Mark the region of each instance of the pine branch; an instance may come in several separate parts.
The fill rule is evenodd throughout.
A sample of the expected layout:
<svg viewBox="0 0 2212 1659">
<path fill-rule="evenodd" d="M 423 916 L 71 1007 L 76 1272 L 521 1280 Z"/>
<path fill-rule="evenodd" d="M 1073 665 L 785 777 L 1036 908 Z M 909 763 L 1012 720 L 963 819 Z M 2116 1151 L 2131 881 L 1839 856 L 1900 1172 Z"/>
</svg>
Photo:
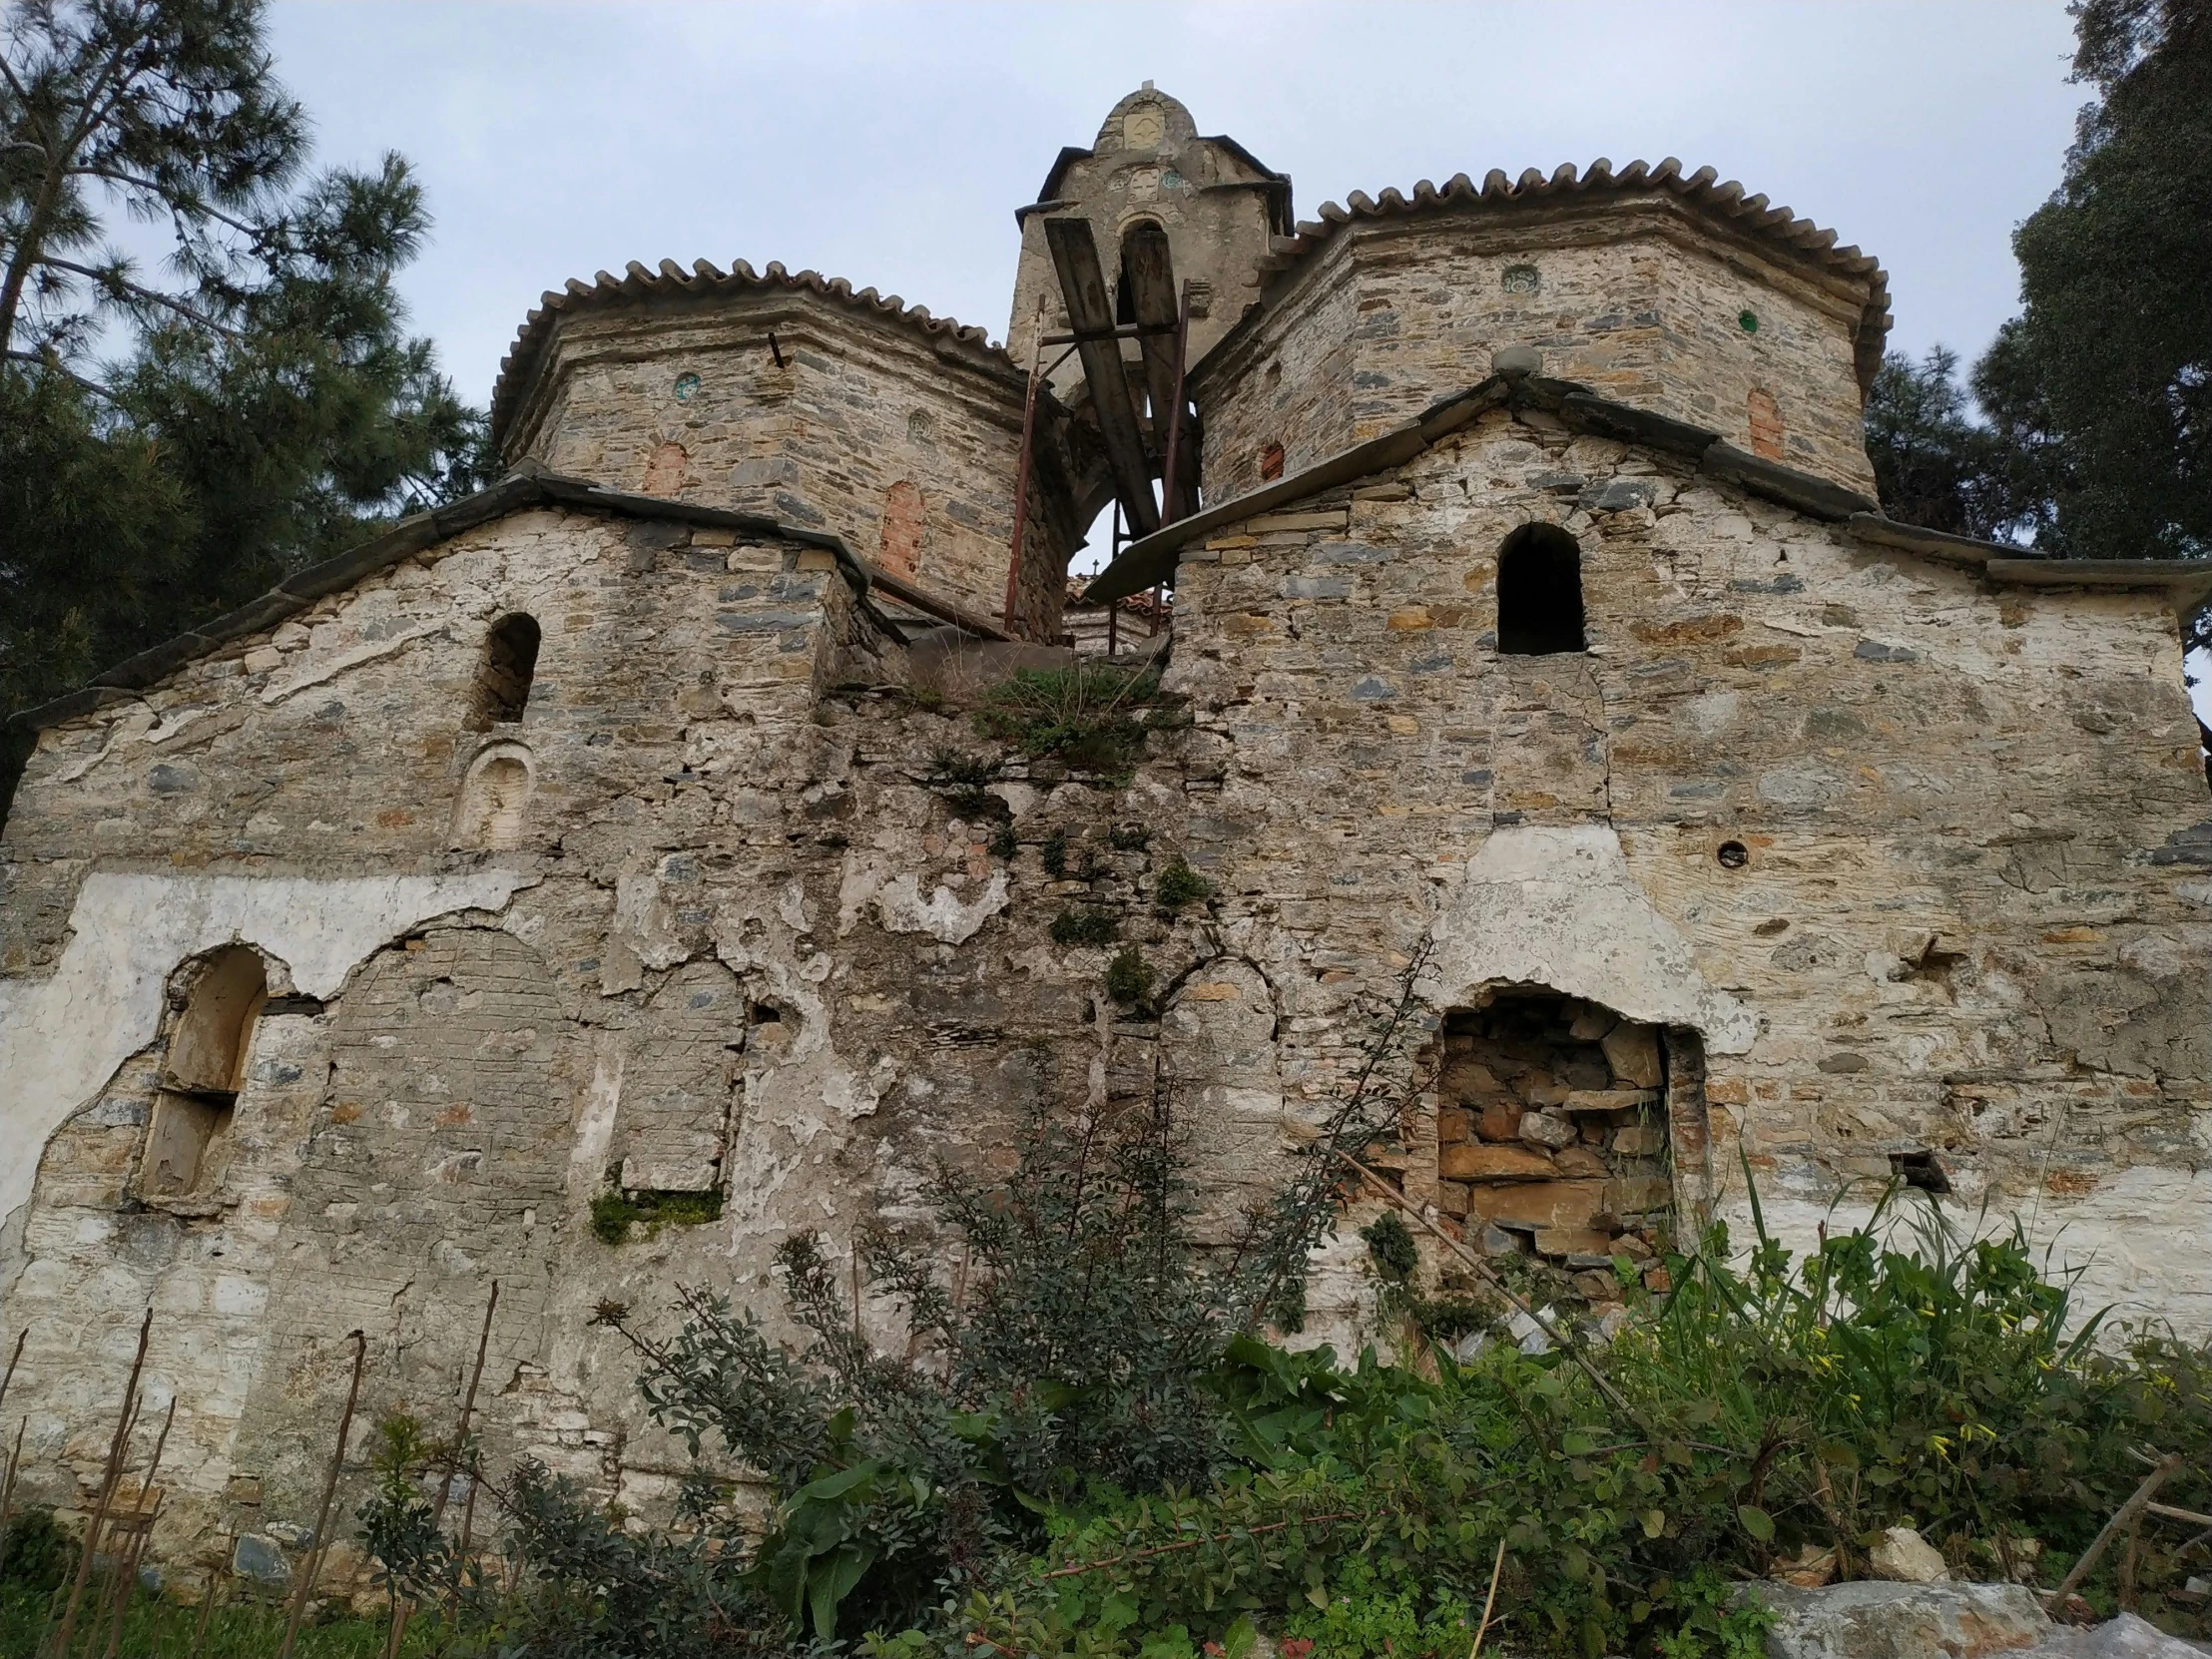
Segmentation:
<svg viewBox="0 0 2212 1659">
<path fill-rule="evenodd" d="M 85 390 L 111 403 L 118 402 L 118 394 L 109 387 L 79 374 L 51 354 L 12 348 L 8 348 L 0 354 L 9 360 L 33 364 L 64 376 Z"/>
<path fill-rule="evenodd" d="M 123 276 L 119 270 L 90 267 L 44 255 L 36 262 L 43 266 L 81 276 L 106 290 L 111 298 L 121 301 L 127 297 L 170 309 L 190 320 L 235 342 L 246 338 L 243 333 L 175 296 L 134 281 Z"/>
</svg>

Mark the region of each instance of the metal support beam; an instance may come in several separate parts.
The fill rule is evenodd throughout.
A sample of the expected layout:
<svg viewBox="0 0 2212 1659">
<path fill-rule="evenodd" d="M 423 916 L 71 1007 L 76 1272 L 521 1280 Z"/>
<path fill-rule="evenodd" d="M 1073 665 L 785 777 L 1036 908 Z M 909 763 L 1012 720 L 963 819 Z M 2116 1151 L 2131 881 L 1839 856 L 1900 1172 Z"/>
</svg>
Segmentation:
<svg viewBox="0 0 2212 1659">
<path fill-rule="evenodd" d="M 1118 499 L 1137 535 L 1151 534 L 1161 523 L 1152 492 L 1152 474 L 1122 363 L 1112 302 L 1105 284 L 1090 222 L 1079 218 L 1048 218 L 1044 225 L 1073 330 L 1081 338 L 1077 346 Z"/>
</svg>

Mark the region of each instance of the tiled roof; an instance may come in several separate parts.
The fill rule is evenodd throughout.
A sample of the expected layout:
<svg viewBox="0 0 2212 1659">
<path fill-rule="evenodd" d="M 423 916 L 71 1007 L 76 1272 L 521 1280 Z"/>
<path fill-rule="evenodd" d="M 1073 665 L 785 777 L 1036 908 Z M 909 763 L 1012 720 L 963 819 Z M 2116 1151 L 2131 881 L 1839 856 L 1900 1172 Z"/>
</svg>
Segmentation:
<svg viewBox="0 0 2212 1659">
<path fill-rule="evenodd" d="M 810 270 L 793 273 L 778 261 L 759 272 L 740 260 L 727 273 L 701 259 L 688 271 L 665 259 L 655 271 L 632 261 L 621 277 L 601 271 L 590 285 L 571 277 L 560 290 L 548 290 L 528 314 L 500 368 L 491 399 L 491 430 L 495 442 L 501 441 L 538 372 L 560 315 L 575 310 L 659 297 L 731 295 L 779 290 L 812 293 L 864 313 L 909 327 L 924 336 L 971 353 L 980 364 L 1018 375 L 1020 371 L 1000 346 L 991 343 L 984 329 L 933 316 L 925 307 L 906 305 L 898 295 L 881 295 L 872 287 L 855 290 L 849 281 Z"/>
<path fill-rule="evenodd" d="M 321 563 L 294 572 L 270 593 L 240 609 L 207 622 L 104 671 L 75 692 L 14 714 L 4 724 L 35 731 L 133 698 L 186 665 L 308 609 L 316 600 L 345 589 L 478 526 L 523 509 L 549 505 L 738 531 L 745 535 L 778 538 L 829 551 L 864 599 L 875 591 L 980 638 L 1004 640 L 998 627 L 854 555 L 841 537 L 750 513 L 617 491 L 526 462 L 494 484 L 468 497 L 405 517 L 366 542 Z"/>
<path fill-rule="evenodd" d="M 1580 174 L 1571 162 L 1546 175 L 1532 168 L 1514 178 L 1492 169 L 1478 185 L 1466 174 L 1455 175 L 1440 188 L 1423 179 L 1407 197 L 1392 187 L 1376 199 L 1355 191 L 1344 206 L 1325 202 L 1318 221 L 1300 223 L 1296 235 L 1275 242 L 1267 267 L 1287 271 L 1329 241 L 1341 227 L 1362 220 L 1394 218 L 1439 211 L 1473 212 L 1607 193 L 1665 191 L 1753 238 L 1775 243 L 1830 273 L 1868 283 L 1869 295 L 1857 341 L 1857 366 L 1862 385 L 1872 383 L 1890 323 L 1888 277 L 1878 261 L 1853 246 L 1837 247 L 1837 235 L 1770 203 L 1765 195 L 1747 195 L 1740 183 L 1721 182 L 1712 167 L 1685 174 L 1681 162 L 1669 157 L 1654 167 L 1639 160 L 1616 172 L 1602 157 Z"/>
</svg>

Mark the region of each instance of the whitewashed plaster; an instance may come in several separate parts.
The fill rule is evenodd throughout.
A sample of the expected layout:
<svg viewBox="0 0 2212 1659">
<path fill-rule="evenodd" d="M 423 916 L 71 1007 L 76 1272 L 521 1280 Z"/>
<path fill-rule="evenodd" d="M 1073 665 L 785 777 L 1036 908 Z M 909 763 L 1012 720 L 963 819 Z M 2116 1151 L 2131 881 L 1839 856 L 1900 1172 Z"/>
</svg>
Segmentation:
<svg viewBox="0 0 2212 1659">
<path fill-rule="evenodd" d="M 2169 1326 L 2186 1341 L 2212 1339 L 2212 1170 L 2140 1165 L 2104 1171 L 2087 1193 L 1993 1193 L 1943 1200 L 1942 1215 L 1959 1237 L 2009 1236 L 2016 1222 L 2034 1259 L 2056 1283 L 2074 1276 L 2069 1317 L 2075 1323 L 2102 1314 L 2116 1339 L 2119 1324 Z M 1865 1181 L 1829 1200 L 1837 1179 L 1812 1164 L 1793 1161 L 1760 1181 L 1760 1213 L 1769 1234 L 1801 1257 L 1817 1249 L 1824 1226 L 1830 1237 L 1871 1221 L 1879 1182 Z M 1717 1214 L 1729 1226 L 1731 1247 L 1741 1257 L 1757 1242 L 1756 1224 L 1738 1172 Z M 1884 1224 L 1897 1229 L 1900 1247 L 1916 1244 L 1916 1228 L 1926 1225 L 1925 1196 L 1909 1190 L 1896 1195 Z M 2212 1120 L 2199 1127 L 2199 1143 L 2212 1161 Z"/>
<path fill-rule="evenodd" d="M 1508 826 L 1492 830 L 1439 900 L 1432 928 L 1433 954 L 1422 988 L 1436 1007 L 1464 1003 L 1485 986 L 1504 983 L 1538 984 L 1591 1000 L 1639 1022 L 1696 1028 L 1710 1053 L 1737 1054 L 1749 1051 L 1758 1032 L 1758 1017 L 1744 1002 L 1706 983 L 1688 941 L 1656 907 L 1631 875 L 1618 835 L 1608 825 Z"/>
<path fill-rule="evenodd" d="M 387 876 L 321 880 L 287 877 L 95 873 L 84 880 L 71 917 L 69 941 L 51 977 L 0 985 L 0 1237 L 14 1234 L 18 1211 L 29 1201 L 41 1153 L 54 1130 L 91 1099 L 124 1060 L 157 1037 L 166 979 L 187 958 L 232 941 L 247 941 L 286 966 L 295 992 L 325 998 L 335 995 L 354 966 L 391 937 L 435 916 L 465 909 L 499 909 L 527 879 L 516 871 L 491 869 L 445 876 Z"/>
</svg>

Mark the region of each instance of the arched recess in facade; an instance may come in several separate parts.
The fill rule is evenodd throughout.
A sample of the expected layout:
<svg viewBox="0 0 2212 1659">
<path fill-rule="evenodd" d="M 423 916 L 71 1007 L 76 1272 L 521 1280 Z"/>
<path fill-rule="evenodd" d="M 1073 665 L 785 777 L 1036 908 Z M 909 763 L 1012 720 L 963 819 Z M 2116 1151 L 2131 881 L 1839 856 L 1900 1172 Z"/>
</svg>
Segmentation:
<svg viewBox="0 0 2212 1659">
<path fill-rule="evenodd" d="M 536 950 L 498 926 L 434 924 L 383 947 L 357 970 L 329 1014 L 327 1068 L 282 1229 L 283 1273 L 270 1304 L 266 1345 L 240 1419 L 234 1459 L 276 1502 L 311 1504 L 321 1454 L 300 1427 L 329 1419 L 344 1393 L 351 1351 L 343 1334 L 359 1326 L 375 1348 L 376 1392 L 363 1411 L 406 1397 L 445 1397 L 494 1278 L 501 1284 L 493 1363 L 514 1375 L 546 1376 L 557 1364 L 543 1347 L 558 1240 L 570 1210 L 572 1124 L 591 1069 L 585 1047 L 564 1016 L 551 973 Z"/>
</svg>

